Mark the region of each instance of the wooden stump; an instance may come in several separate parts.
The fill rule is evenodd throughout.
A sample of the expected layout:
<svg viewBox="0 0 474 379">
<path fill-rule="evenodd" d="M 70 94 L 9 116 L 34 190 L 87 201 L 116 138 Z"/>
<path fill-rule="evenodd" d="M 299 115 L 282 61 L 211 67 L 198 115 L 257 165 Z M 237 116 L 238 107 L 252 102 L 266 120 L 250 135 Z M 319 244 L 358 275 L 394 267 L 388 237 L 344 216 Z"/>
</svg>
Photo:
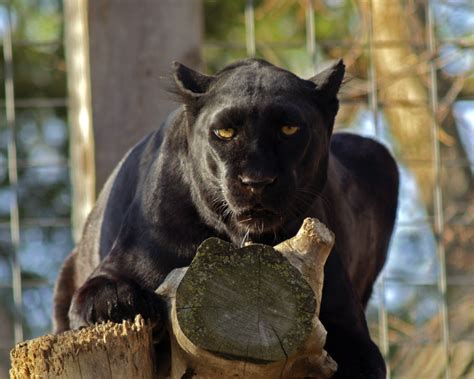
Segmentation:
<svg viewBox="0 0 474 379">
<path fill-rule="evenodd" d="M 168 298 L 171 342 L 172 346 L 171 378 L 180 378 L 186 374 L 190 377 L 245 377 L 260 378 L 283 377 L 308 377 L 329 378 L 335 371 L 337 366 L 323 349 L 325 343 L 326 333 L 318 318 L 322 289 L 324 264 L 334 242 L 334 236 L 325 226 L 314 219 L 307 219 L 295 237 L 273 248 L 256 244 L 238 249 L 223 241 L 213 238 L 206 241 L 199 247 L 197 254 L 190 267 L 173 271 L 156 292 Z"/>
<path fill-rule="evenodd" d="M 134 322 L 126 321 L 120 324 L 109 322 L 78 330 L 66 332 L 58 335 L 48 335 L 29 341 L 18 344 L 11 352 L 11 364 L 10 377 L 14 379 L 37 378 L 45 379 L 60 378 L 64 379 L 121 378 L 125 379 L 134 378 L 153 378 L 155 374 L 151 333 L 151 327 L 145 323 L 141 316 L 137 316 Z"/>
</svg>

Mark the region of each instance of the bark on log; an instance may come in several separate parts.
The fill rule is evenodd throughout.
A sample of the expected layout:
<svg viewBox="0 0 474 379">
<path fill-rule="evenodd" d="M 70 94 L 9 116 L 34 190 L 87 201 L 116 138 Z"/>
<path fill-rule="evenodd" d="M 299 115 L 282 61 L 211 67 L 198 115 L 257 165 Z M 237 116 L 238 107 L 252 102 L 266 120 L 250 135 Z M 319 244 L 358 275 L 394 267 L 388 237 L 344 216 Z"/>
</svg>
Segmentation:
<svg viewBox="0 0 474 379">
<path fill-rule="evenodd" d="M 314 219 L 306 219 L 297 236 L 273 248 L 256 244 L 237 249 L 222 241 L 215 239 L 206 240 L 200 247 L 190 267 L 174 270 L 156 292 L 168 298 L 171 346 L 171 378 L 181 378 L 185 375 L 195 378 L 242 377 L 263 378 L 282 377 L 286 378 L 303 377 L 329 378 L 335 372 L 337 365 L 323 349 L 327 333 L 318 319 L 322 289 L 324 264 L 334 242 L 334 236 L 325 226 Z"/>
<path fill-rule="evenodd" d="M 155 372 L 151 331 L 151 327 L 145 323 L 141 316 L 137 316 L 134 322 L 125 320 L 121 325 L 110 322 L 79 330 L 66 332 L 58 335 L 48 335 L 29 341 L 21 343 L 14 348 L 11 353 L 11 364 L 10 377 L 14 379 L 37 378 L 45 379 L 60 378 L 64 379 L 121 378 L 125 379 L 132 378 L 154 378 Z"/>
</svg>

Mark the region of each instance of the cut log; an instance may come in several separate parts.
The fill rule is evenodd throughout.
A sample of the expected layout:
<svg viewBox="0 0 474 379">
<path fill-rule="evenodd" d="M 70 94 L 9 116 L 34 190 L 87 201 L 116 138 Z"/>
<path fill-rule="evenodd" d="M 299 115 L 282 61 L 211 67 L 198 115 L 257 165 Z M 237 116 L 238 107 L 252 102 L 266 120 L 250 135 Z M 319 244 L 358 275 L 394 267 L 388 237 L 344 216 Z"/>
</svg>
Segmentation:
<svg viewBox="0 0 474 379">
<path fill-rule="evenodd" d="M 134 322 L 126 321 L 120 324 L 109 322 L 78 330 L 55 335 L 48 335 L 18 344 L 11 352 L 11 364 L 10 377 L 14 379 L 37 378 L 46 379 L 59 378 L 68 379 L 113 378 L 148 378 L 154 378 L 155 372 L 151 331 L 151 327 L 145 323 L 141 316 L 137 316 Z"/>
<path fill-rule="evenodd" d="M 190 267 L 172 271 L 156 292 L 168 300 L 169 317 L 168 328 L 171 344 L 171 369 L 166 351 L 155 357 L 151 329 L 139 315 L 134 322 L 125 321 L 121 324 L 106 323 L 57 335 L 49 335 L 19 344 L 11 353 L 12 368 L 10 372 L 11 378 L 150 378 L 163 377 L 182 378 L 221 378 L 226 377 L 277 378 L 313 377 L 327 379 L 336 371 L 337 365 L 324 350 L 326 332 L 318 319 L 323 281 L 324 265 L 334 242 L 334 236 L 325 226 L 314 219 L 307 219 L 295 237 L 274 247 L 254 244 L 238 249 L 223 241 L 214 238 L 206 241 L 201 245 Z"/>
<path fill-rule="evenodd" d="M 254 244 L 239 249 L 213 237 L 202 244 L 189 268 L 177 269 L 172 272 L 156 292 L 168 299 L 171 343 L 171 378 L 181 378 L 185 374 L 191 377 L 246 377 L 259 378 L 282 377 L 306 377 L 329 378 L 335 371 L 337 366 L 323 349 L 327 333 L 318 319 L 322 290 L 324 265 L 334 242 L 334 236 L 325 226 L 315 219 L 306 219 L 297 236 L 273 248 L 264 245 Z"/>
</svg>

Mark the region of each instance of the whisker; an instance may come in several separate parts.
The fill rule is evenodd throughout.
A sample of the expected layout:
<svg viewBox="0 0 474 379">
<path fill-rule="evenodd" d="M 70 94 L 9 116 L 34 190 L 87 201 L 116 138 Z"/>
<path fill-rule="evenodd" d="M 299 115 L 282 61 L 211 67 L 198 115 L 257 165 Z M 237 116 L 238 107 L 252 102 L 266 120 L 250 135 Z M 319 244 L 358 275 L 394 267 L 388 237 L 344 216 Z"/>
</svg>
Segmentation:
<svg viewBox="0 0 474 379">
<path fill-rule="evenodd" d="M 246 222 L 252 220 L 252 218 L 250 217 L 248 218 L 240 221 L 242 222 Z"/>
<path fill-rule="evenodd" d="M 242 247 L 246 244 L 245 243 L 247 240 L 250 233 L 250 227 L 247 227 L 246 233 L 244 234 L 240 247 Z"/>
</svg>

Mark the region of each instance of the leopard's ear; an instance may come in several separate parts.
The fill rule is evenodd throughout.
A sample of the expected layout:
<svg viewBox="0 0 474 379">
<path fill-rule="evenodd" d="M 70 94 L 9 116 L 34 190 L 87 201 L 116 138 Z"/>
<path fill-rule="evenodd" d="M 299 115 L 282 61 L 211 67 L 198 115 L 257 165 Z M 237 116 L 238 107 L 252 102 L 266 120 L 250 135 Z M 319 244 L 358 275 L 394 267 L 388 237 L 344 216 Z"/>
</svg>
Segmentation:
<svg viewBox="0 0 474 379">
<path fill-rule="evenodd" d="M 339 59 L 338 61 L 326 69 L 309 79 L 308 80 L 314 83 L 317 91 L 325 95 L 329 99 L 335 98 L 341 86 L 344 77 L 345 71 L 345 66 L 342 59 Z"/>
<path fill-rule="evenodd" d="M 190 68 L 178 62 L 174 61 L 172 65 L 173 73 L 173 77 L 176 85 L 176 89 L 180 94 L 186 98 L 193 98 L 201 96 L 207 92 L 211 83 L 215 78 L 214 76 L 205 75 Z"/>
</svg>

